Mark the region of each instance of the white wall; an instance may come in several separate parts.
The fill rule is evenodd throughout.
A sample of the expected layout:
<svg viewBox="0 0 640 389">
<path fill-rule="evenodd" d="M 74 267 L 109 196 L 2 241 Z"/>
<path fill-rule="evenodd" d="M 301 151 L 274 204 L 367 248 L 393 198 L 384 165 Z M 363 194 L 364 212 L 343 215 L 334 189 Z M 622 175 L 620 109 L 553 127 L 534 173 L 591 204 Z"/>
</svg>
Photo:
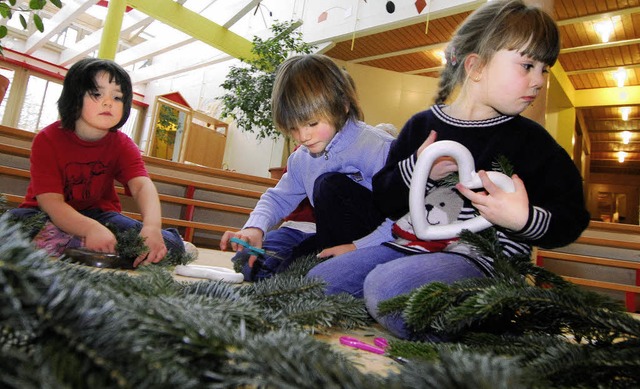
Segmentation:
<svg viewBox="0 0 640 389">
<path fill-rule="evenodd" d="M 373 125 L 381 123 L 390 123 L 400 129 L 412 115 L 431 106 L 437 89 L 438 79 L 391 72 L 367 66 L 335 61 L 349 72 L 354 79 L 366 122 Z M 238 61 L 229 61 L 173 78 L 160 80 L 150 83 L 145 90 L 145 100 L 150 106 L 144 127 L 148 130 L 156 95 L 179 91 L 193 109 L 202 110 L 218 118 L 219 105 L 215 99 L 225 93 L 220 86 L 230 66 L 237 66 Z M 268 168 L 280 165 L 284 144 L 282 140 L 275 142 L 269 139 L 257 140 L 252 134 L 240 130 L 231 122 L 223 162 L 225 168 L 246 174 L 269 177 Z"/>
</svg>

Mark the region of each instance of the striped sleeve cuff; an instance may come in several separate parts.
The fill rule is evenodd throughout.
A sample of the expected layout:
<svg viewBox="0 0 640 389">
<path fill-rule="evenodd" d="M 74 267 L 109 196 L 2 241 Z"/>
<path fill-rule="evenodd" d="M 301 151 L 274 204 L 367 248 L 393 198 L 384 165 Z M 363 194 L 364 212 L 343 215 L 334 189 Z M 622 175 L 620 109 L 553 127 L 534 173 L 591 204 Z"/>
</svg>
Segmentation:
<svg viewBox="0 0 640 389">
<path fill-rule="evenodd" d="M 520 236 L 533 240 L 536 240 L 541 238 L 545 235 L 549 228 L 550 221 L 552 216 L 550 212 L 539 207 L 533 206 L 530 215 L 529 219 L 526 226 L 521 230 L 514 233 Z"/>
<path fill-rule="evenodd" d="M 408 158 L 404 160 L 399 161 L 398 164 L 402 179 L 407 187 L 410 187 L 411 183 L 411 180 L 417 157 L 415 153 Z"/>
</svg>

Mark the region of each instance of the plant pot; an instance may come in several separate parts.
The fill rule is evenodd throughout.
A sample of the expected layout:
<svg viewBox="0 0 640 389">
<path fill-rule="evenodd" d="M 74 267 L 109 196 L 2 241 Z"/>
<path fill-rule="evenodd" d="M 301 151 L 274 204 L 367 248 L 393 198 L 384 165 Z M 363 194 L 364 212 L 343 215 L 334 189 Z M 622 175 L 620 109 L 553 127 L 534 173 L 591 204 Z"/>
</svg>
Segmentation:
<svg viewBox="0 0 640 389">
<path fill-rule="evenodd" d="M 0 103 L 2 102 L 7 91 L 9 86 L 10 81 L 7 77 L 0 75 Z"/>
</svg>

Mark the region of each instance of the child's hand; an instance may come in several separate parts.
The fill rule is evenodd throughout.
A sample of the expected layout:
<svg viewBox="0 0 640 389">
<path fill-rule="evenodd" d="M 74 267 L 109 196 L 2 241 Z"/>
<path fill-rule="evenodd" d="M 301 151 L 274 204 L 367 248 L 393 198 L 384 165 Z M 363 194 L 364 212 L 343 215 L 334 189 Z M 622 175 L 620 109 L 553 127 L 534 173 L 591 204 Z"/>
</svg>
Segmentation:
<svg viewBox="0 0 640 389">
<path fill-rule="evenodd" d="M 458 170 L 457 164 L 453 158 L 447 157 L 440 157 L 433 162 L 431 170 L 429 174 L 429 178 L 434 181 L 438 181 L 439 180 Z M 435 142 L 437 138 L 437 132 L 432 130 L 429 134 L 428 138 L 422 144 L 417 151 L 418 158 L 421 154 L 427 147 Z"/>
<path fill-rule="evenodd" d="M 485 171 L 478 172 L 481 179 L 485 191 L 479 192 L 475 192 L 465 187 L 459 183 L 456 186 L 460 193 L 470 200 L 475 208 L 480 212 L 480 215 L 493 224 L 515 231 L 519 231 L 525 226 L 529 216 L 529 205 L 527 192 L 523 182 L 517 175 L 513 175 L 512 178 L 515 188 L 515 192 L 506 192 L 491 181 Z"/>
<path fill-rule="evenodd" d="M 250 227 L 237 232 L 229 231 L 225 232 L 220 242 L 220 249 L 224 251 L 226 250 L 229 244 L 234 251 L 240 251 L 244 248 L 235 242 L 230 242 L 230 238 L 234 237 L 245 241 L 256 248 L 262 248 L 262 243 L 264 235 L 263 231 L 258 228 L 254 228 Z M 251 268 L 258 257 L 254 255 L 250 255 L 248 263 Z"/>
<path fill-rule="evenodd" d="M 144 239 L 145 244 L 149 249 L 149 251 L 143 253 L 135 259 L 133 266 L 136 267 L 140 265 L 145 265 L 159 262 L 167 255 L 167 249 L 160 228 L 156 227 L 143 226 L 140 232 L 140 236 Z"/>
<path fill-rule="evenodd" d="M 334 246 L 323 250 L 316 256 L 321 259 L 326 259 L 340 255 L 349 252 L 356 250 L 356 246 L 352 243 L 345 244 L 336 246 Z"/>
<path fill-rule="evenodd" d="M 115 253 L 115 249 L 117 241 L 115 235 L 105 226 L 95 221 L 89 229 L 84 237 L 84 245 L 88 250 L 106 253 Z"/>
</svg>

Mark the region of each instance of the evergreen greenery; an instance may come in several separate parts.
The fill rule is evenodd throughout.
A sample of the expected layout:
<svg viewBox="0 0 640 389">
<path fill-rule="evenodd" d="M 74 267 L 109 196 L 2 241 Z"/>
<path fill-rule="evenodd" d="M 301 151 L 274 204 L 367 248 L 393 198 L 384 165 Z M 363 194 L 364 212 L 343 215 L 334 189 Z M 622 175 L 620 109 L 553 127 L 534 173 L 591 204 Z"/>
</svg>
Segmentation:
<svg viewBox="0 0 640 389">
<path fill-rule="evenodd" d="M 496 249 L 494 234 L 467 234 L 462 238 L 475 242 L 479 250 L 496 254 L 496 278 L 461 282 L 453 285 L 431 284 L 382 305 L 387 312 L 401 311 L 417 335 L 414 341 L 390 340 L 389 352 L 403 362 L 389 376 L 365 373 L 336 349 L 312 336 L 313 332 L 371 324 L 361 301 L 347 296 L 324 297 L 322 283 L 303 276 L 309 266 L 304 264 L 259 283 L 235 285 L 212 281 L 176 282 L 168 268 L 150 265 L 132 272 L 94 269 L 48 258 L 43 251 L 35 250 L 17 226 L 1 218 L 0 223 L 0 387 L 21 388 L 191 388 L 220 387 L 309 388 L 497 388 L 636 387 L 640 386 L 640 322 L 627 315 L 618 303 L 573 286 L 522 257 L 508 262 Z M 441 343 L 427 341 L 438 337 Z"/>
<path fill-rule="evenodd" d="M 273 37 L 265 40 L 254 36 L 252 51 L 255 59 L 240 59 L 244 63 L 240 66 L 231 66 L 225 80 L 221 85 L 227 92 L 220 98 L 223 104 L 222 116 L 233 118 L 240 129 L 255 134 L 258 139 L 270 138 L 277 139 L 282 135 L 275 129 L 272 119 L 271 102 L 271 95 L 277 67 L 290 55 L 311 53 L 314 47 L 305 42 L 293 22 L 276 22 L 271 27 Z"/>
</svg>

